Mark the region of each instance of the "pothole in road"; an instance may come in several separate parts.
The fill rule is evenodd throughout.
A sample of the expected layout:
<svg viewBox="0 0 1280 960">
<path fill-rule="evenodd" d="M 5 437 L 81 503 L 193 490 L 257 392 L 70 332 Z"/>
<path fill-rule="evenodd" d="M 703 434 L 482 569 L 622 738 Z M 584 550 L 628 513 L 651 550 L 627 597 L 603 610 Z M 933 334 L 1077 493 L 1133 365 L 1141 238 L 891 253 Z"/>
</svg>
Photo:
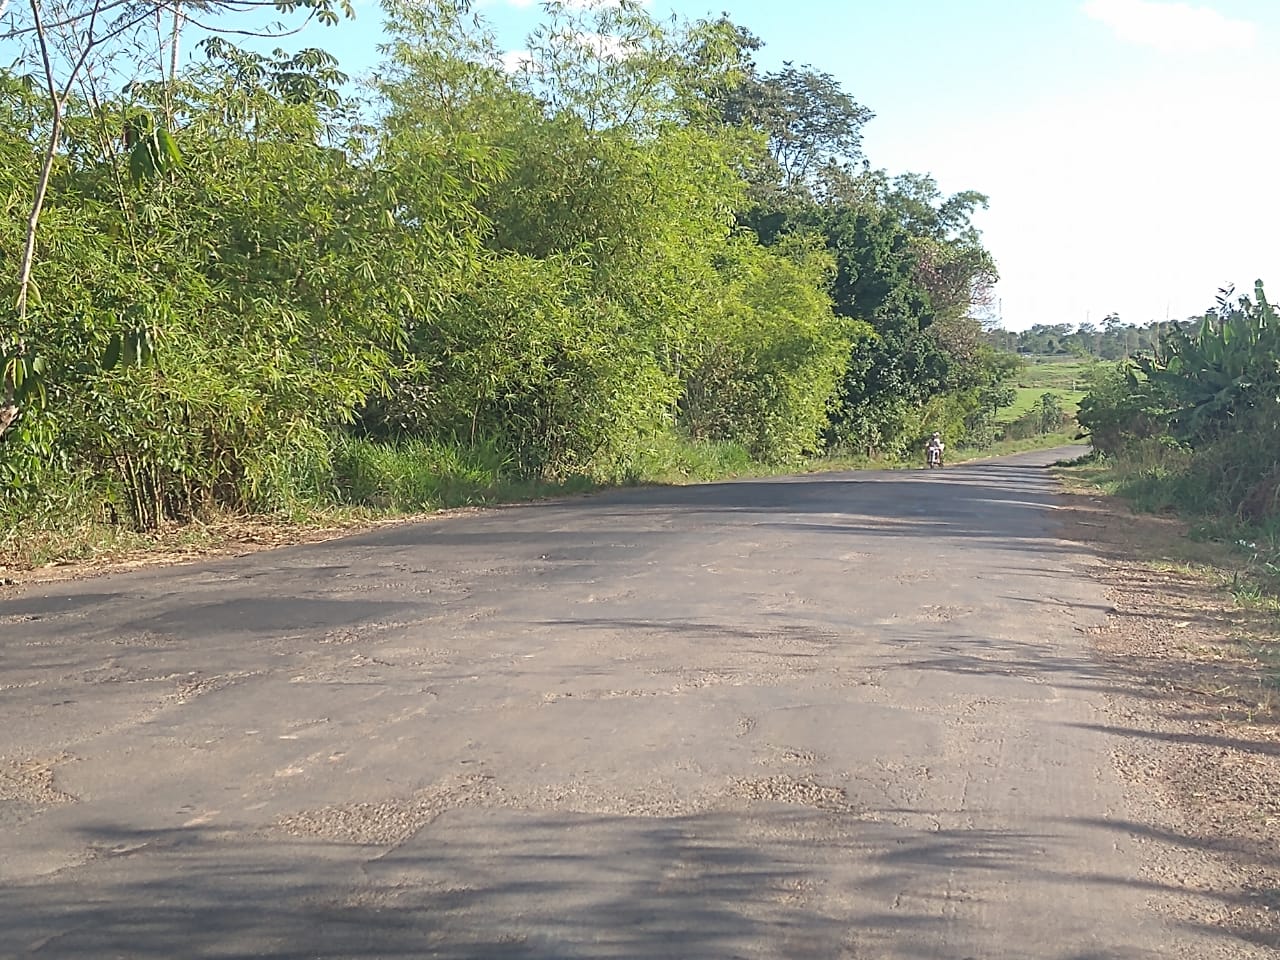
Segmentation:
<svg viewBox="0 0 1280 960">
<path fill-rule="evenodd" d="M 16 759 L 0 758 L 0 801 L 18 802 L 42 806 L 49 806 L 75 802 L 76 798 L 57 788 L 55 784 L 55 767 L 69 758 L 66 754 L 51 757 Z"/>
<path fill-rule="evenodd" d="M 641 790 L 613 791 L 577 780 L 530 788 L 503 795 L 500 806 L 514 809 L 553 810 L 557 812 L 606 816 L 661 818 L 692 816 L 703 812 L 713 806 L 713 797 L 704 791 L 685 794 L 660 781 L 655 781 Z"/>
<path fill-rule="evenodd" d="M 892 579 L 901 584 L 912 584 L 924 582 L 935 579 L 935 575 L 932 571 L 924 570 L 915 570 L 894 575 Z"/>
<path fill-rule="evenodd" d="M 966 616 L 974 612 L 971 608 L 947 605 L 922 605 L 914 614 L 901 618 L 907 622 L 916 622 L 939 623 L 949 622 Z"/>
<path fill-rule="evenodd" d="M 795 680 L 810 672 L 786 665 L 781 670 L 736 670 L 730 671 L 710 670 L 692 671 L 684 669 L 648 671 L 649 676 L 661 680 L 671 678 L 668 686 L 600 688 L 572 691 L 548 691 L 541 695 L 540 702 L 545 705 L 569 701 L 592 701 L 662 697 L 676 697 L 720 686 L 776 687 Z"/>
<path fill-rule="evenodd" d="M 201 675 L 197 673 L 178 679 L 178 689 L 170 698 L 175 702 L 181 704 L 189 703 L 199 697 L 228 687 L 239 680 L 256 675 L 251 672 L 238 672 L 229 674 Z"/>
<path fill-rule="evenodd" d="M 754 759 L 757 764 L 764 765 L 784 764 L 795 766 L 813 766 L 825 759 L 814 751 L 790 748 L 771 746 L 766 747 L 766 752 Z"/>
<path fill-rule="evenodd" d="M 154 649 L 172 646 L 182 642 L 176 635 L 144 631 L 139 633 L 115 637 L 110 640 L 111 645 L 133 648 Z"/>
<path fill-rule="evenodd" d="M 330 806 L 311 811 L 304 811 L 281 818 L 276 825 L 289 835 L 372 845 L 386 845 L 400 843 L 430 823 L 447 810 L 470 805 L 483 804 L 494 798 L 496 788 L 490 775 L 475 775 L 457 779 L 416 792 L 408 796 Z"/>
<path fill-rule="evenodd" d="M 612 790 L 608 784 L 596 784 L 577 779 L 545 784 L 500 785 L 491 774 L 454 779 L 405 796 L 335 805 L 285 816 L 276 821 L 275 828 L 296 837 L 379 846 L 397 846 L 429 826 L 448 811 L 466 808 L 500 809 L 659 819 L 693 816 L 712 811 L 741 811 L 743 802 L 789 804 L 839 814 L 861 813 L 841 787 L 820 783 L 815 778 L 780 775 L 761 777 L 736 777 L 687 792 L 660 777 L 639 789 Z M 804 752 L 794 752 L 801 762 L 805 760 Z"/>
<path fill-rule="evenodd" d="M 787 775 L 776 775 L 767 777 L 745 778 L 729 778 L 729 795 L 739 799 L 801 805 L 832 812 L 849 813 L 858 812 L 857 808 L 852 804 L 843 788 L 818 783 L 814 778 L 797 778 Z"/>
</svg>

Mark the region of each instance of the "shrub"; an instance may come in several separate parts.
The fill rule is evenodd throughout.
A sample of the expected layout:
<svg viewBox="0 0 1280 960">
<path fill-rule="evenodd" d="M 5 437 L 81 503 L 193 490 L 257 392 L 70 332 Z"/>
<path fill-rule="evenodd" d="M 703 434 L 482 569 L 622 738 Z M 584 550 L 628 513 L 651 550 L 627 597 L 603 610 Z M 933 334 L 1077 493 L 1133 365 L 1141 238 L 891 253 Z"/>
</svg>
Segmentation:
<svg viewBox="0 0 1280 960">
<path fill-rule="evenodd" d="M 1167 417 L 1152 387 L 1127 360 L 1113 365 L 1099 365 L 1089 372 L 1088 393 L 1081 403 L 1075 418 L 1088 434 L 1095 449 L 1104 454 L 1113 455 L 1123 452 L 1144 440 L 1164 434 L 1167 426 Z"/>
</svg>

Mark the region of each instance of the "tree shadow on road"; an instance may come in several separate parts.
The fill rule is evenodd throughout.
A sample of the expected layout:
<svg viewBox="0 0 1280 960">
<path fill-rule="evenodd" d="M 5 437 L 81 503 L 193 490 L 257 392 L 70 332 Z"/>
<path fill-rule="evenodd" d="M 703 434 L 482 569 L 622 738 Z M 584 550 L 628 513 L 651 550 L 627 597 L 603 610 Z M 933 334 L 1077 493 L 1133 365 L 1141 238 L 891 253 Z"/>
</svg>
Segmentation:
<svg viewBox="0 0 1280 960">
<path fill-rule="evenodd" d="M 72 959 L 119 955 L 144 960 L 238 956 L 291 960 L 406 958 L 557 960 L 564 958 L 735 958 L 864 956 L 903 960 L 1002 938 L 1009 944 L 1036 944 L 1035 956 L 1049 960 L 1155 958 L 1142 924 L 1098 927 L 1094 911 L 1067 894 L 1056 916 L 1018 914 L 1015 882 L 1071 890 L 1111 886 L 1133 898 L 1182 892 L 1149 880 L 1080 871 L 1065 854 L 1075 829 L 1100 834 L 1137 830 L 1135 825 L 1105 820 L 1068 824 L 1046 819 L 1042 833 L 935 825 L 945 812 L 885 809 L 872 818 L 760 803 L 744 811 L 649 817 L 498 808 L 456 810 L 390 847 L 211 829 L 139 830 L 103 823 L 84 834 L 97 859 L 75 873 L 10 886 L 0 909 L 0 939 L 17 955 L 44 954 Z M 1215 903 L 1232 908 L 1237 896 L 1213 893 Z"/>
</svg>

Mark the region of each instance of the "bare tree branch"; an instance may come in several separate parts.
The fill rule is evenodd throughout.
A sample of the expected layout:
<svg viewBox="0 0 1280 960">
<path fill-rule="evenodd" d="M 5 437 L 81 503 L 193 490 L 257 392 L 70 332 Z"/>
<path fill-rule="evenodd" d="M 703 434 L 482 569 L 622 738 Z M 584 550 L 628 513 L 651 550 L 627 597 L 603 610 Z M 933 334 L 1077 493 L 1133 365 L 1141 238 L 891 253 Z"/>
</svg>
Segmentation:
<svg viewBox="0 0 1280 960">
<path fill-rule="evenodd" d="M 36 35 L 43 65 L 45 79 L 53 112 L 52 122 L 27 226 L 24 249 L 19 271 L 19 288 L 16 306 L 20 325 L 26 319 L 37 229 L 53 166 L 57 143 L 61 133 L 64 100 L 58 91 L 49 51 L 48 38 L 43 25 L 39 0 L 30 0 L 30 6 L 37 31 Z"/>
<path fill-rule="evenodd" d="M 33 24 L 27 26 L 15 27 L 0 33 L 0 41 L 35 35 L 40 29 L 49 30 L 60 29 L 119 9 L 137 6 L 137 0 L 112 0 L 104 3 L 94 3 L 92 7 L 69 14 L 61 19 L 44 22 L 42 28 Z M 201 4 L 204 8 L 221 13 L 243 13 L 270 8 L 277 9 L 277 3 L 272 0 L 219 0 L 215 2 Z M 142 11 L 140 15 L 132 17 L 118 29 L 113 26 L 111 33 L 102 39 L 108 39 L 152 16 L 157 10 L 172 12 L 182 5 L 181 0 L 174 2 L 159 0 Z M 216 29 L 220 32 L 231 33 L 240 32 L 218 28 L 206 27 L 206 29 Z M 191 19 L 185 13 L 184 18 Z"/>
<path fill-rule="evenodd" d="M 301 32 L 305 27 L 311 23 L 315 16 L 316 11 L 312 10 L 301 24 L 291 29 L 276 31 L 257 31 L 241 29 L 233 29 L 222 27 L 213 27 L 186 14 L 186 21 L 200 28 L 223 35 L 232 35 L 271 38 L 281 38 L 295 35 Z"/>
</svg>

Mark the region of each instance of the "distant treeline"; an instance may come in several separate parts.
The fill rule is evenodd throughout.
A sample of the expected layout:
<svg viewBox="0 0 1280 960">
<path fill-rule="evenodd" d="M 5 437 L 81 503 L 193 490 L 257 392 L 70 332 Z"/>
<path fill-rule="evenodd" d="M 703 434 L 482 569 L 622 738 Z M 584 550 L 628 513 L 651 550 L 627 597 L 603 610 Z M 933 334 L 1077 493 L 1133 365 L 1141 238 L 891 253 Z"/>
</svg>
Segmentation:
<svg viewBox="0 0 1280 960">
<path fill-rule="evenodd" d="M 1011 331 L 1000 328 L 987 331 L 988 342 L 996 349 L 1022 355 L 1046 356 L 1065 355 L 1089 356 L 1105 360 L 1117 360 L 1140 355 L 1154 355 L 1158 353 L 1163 339 L 1171 330 L 1193 328 L 1200 319 L 1161 321 L 1154 321 L 1145 325 L 1124 323 L 1115 315 L 1108 315 L 1101 324 L 1037 324 L 1024 331 Z"/>
</svg>

